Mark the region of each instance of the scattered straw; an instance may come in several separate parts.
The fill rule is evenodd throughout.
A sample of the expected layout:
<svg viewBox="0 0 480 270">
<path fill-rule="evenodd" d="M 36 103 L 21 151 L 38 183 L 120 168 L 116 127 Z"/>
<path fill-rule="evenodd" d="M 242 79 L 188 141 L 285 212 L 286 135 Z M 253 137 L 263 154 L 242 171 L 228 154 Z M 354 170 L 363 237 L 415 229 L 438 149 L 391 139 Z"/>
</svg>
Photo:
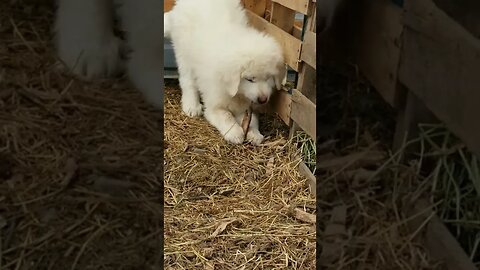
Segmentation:
<svg viewBox="0 0 480 270">
<path fill-rule="evenodd" d="M 260 123 L 268 123 L 260 128 L 266 137 L 264 146 L 234 145 L 226 143 L 217 130 L 203 118 L 189 118 L 181 113 L 180 103 L 180 90 L 176 87 L 167 87 L 165 101 L 165 259 L 166 269 L 315 269 L 315 226 L 312 222 L 315 211 L 315 201 L 309 193 L 305 178 L 300 177 L 297 166 L 300 161 L 293 159 L 297 151 L 294 145 L 285 140 L 286 132 L 278 133 L 279 128 L 284 130 L 285 126 L 277 120 L 262 119 Z"/>
<path fill-rule="evenodd" d="M 161 245 L 162 203 L 161 183 L 162 137 L 162 115 L 145 104 L 140 94 L 121 78 L 100 81 L 93 83 L 83 82 L 62 73 L 55 66 L 56 60 L 52 45 L 49 41 L 52 37 L 53 1 L 0 1 L 0 269 L 159 269 Z"/>
<path fill-rule="evenodd" d="M 433 194 L 432 201 L 438 201 L 439 203 L 437 210 L 439 216 L 459 242 L 476 266 L 480 266 L 480 207 L 480 164 L 477 156 L 469 151 L 461 141 L 453 135 L 442 125 L 421 125 L 421 140 L 425 150 L 423 156 L 426 161 L 421 167 L 423 171 L 429 169 L 429 163 L 435 164 L 431 177 L 433 184 L 431 188 Z"/>
<path fill-rule="evenodd" d="M 410 228 L 411 221 L 420 215 L 411 213 L 410 208 L 418 198 L 429 197 L 431 185 L 428 178 L 419 174 L 418 161 L 414 160 L 407 164 L 401 162 L 405 146 L 397 153 L 389 153 L 392 136 L 394 114 L 378 94 L 357 78 L 351 79 L 345 76 L 330 74 L 320 69 L 324 73 L 319 78 L 322 96 L 316 98 L 321 112 L 317 117 L 325 130 L 321 131 L 317 151 L 317 194 L 318 212 L 317 221 L 320 229 L 317 233 L 317 240 L 320 244 L 320 261 L 321 269 L 353 269 L 357 270 L 386 269 L 444 269 L 440 263 L 429 257 L 418 236 L 422 234 L 427 218 L 421 221 L 418 227 Z M 407 141 L 406 146 L 414 143 Z"/>
</svg>

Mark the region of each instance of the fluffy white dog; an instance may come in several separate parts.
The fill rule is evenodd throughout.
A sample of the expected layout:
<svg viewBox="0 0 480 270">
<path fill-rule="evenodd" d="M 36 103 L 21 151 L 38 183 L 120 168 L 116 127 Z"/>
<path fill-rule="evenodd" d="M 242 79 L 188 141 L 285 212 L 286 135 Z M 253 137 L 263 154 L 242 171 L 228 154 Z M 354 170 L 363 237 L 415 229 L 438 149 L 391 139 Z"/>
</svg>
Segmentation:
<svg viewBox="0 0 480 270">
<path fill-rule="evenodd" d="M 56 37 L 56 45 L 59 57 L 71 71 L 75 74 L 89 79 L 112 75 L 122 70 L 124 66 L 122 56 L 124 49 L 122 42 L 114 33 L 114 16 L 117 9 L 122 28 L 126 33 L 127 42 L 130 52 L 127 67 L 130 79 L 140 91 L 142 91 L 147 100 L 157 107 L 163 109 L 162 77 L 163 65 L 163 43 L 160 30 L 163 11 L 163 1 L 155 0 L 57 0 L 57 10 L 55 27 Z"/>
<path fill-rule="evenodd" d="M 252 103 L 261 104 L 267 103 L 275 86 L 279 89 L 286 73 L 282 49 L 275 39 L 249 26 L 245 11 L 238 0 L 177 0 L 176 4 L 171 11 L 164 15 L 164 36 L 172 40 L 179 72 L 179 79 L 182 92 L 182 108 L 185 114 L 192 117 L 201 115 L 203 110 L 200 101 L 200 95 L 203 101 L 205 118 L 224 136 L 226 141 L 236 144 L 244 143 L 244 132 L 240 125 L 245 112 Z M 264 137 L 259 131 L 258 117 L 254 113 L 247 135 L 247 140 L 256 145 L 261 144 Z"/>
</svg>

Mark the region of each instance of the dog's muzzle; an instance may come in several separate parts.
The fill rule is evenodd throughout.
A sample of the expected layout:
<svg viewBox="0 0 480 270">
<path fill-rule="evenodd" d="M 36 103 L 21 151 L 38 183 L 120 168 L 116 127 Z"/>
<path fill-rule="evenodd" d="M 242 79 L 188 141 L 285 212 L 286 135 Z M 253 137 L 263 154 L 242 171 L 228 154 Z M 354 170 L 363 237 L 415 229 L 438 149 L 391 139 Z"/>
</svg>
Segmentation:
<svg viewBox="0 0 480 270">
<path fill-rule="evenodd" d="M 257 102 L 260 104 L 264 104 L 268 101 L 268 97 L 266 96 L 260 96 L 257 98 Z"/>
</svg>

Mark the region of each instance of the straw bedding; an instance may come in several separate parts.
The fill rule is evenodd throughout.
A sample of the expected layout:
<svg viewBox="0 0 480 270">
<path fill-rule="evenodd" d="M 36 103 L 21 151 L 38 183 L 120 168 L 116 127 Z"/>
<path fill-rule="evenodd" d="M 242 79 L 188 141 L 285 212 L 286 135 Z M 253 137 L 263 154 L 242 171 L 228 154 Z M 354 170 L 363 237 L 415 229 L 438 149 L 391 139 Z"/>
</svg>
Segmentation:
<svg viewBox="0 0 480 270">
<path fill-rule="evenodd" d="M 161 257 L 162 215 L 161 170 L 163 151 L 162 145 L 163 135 L 161 113 L 153 110 L 142 101 L 142 97 L 122 78 L 88 83 L 73 78 L 55 68 L 55 55 L 50 43 L 51 37 L 50 29 L 53 7 L 39 2 L 24 6 L 20 1 L 0 1 L 0 269 L 160 269 Z"/>
<path fill-rule="evenodd" d="M 421 238 L 425 227 L 424 218 L 420 218 L 409 210 L 419 198 L 431 199 L 432 180 L 425 171 L 420 171 L 420 163 L 417 159 L 406 160 L 402 158 L 404 154 L 403 149 L 395 153 L 389 151 L 393 135 L 395 112 L 390 109 L 376 91 L 370 89 L 369 85 L 355 75 L 345 76 L 326 71 L 321 69 L 319 106 L 320 110 L 317 117 L 322 128 L 317 148 L 317 170 L 318 238 L 321 269 L 383 270 L 406 269 L 446 269 L 443 264 L 429 257 Z M 419 225 L 412 225 L 414 219 L 420 219 Z"/>
<path fill-rule="evenodd" d="M 315 201 L 309 193 L 304 177 L 300 176 L 297 169 L 298 159 L 294 159 L 296 148 L 285 140 L 284 124 L 271 117 L 262 116 L 264 125 L 261 130 L 267 138 L 263 146 L 255 147 L 247 144 L 236 146 L 226 143 L 216 130 L 203 118 L 189 118 L 181 114 L 180 102 L 180 92 L 177 86 L 166 86 L 165 111 L 165 186 L 164 192 L 165 204 L 165 261 L 166 269 L 315 269 Z"/>
</svg>

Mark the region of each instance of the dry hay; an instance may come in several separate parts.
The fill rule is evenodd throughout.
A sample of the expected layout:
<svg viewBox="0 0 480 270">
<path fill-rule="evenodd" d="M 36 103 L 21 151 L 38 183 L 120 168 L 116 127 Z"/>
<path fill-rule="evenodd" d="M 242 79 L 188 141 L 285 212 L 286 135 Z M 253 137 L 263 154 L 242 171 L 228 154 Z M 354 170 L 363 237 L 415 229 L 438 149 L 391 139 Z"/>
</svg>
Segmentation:
<svg viewBox="0 0 480 270">
<path fill-rule="evenodd" d="M 164 191 L 165 205 L 165 265 L 167 269 L 315 269 L 315 200 L 310 195 L 304 178 L 299 175 L 297 167 L 298 161 L 292 157 L 296 152 L 295 147 L 284 139 L 285 135 L 276 130 L 284 125 L 276 121 L 270 121 L 268 126 L 261 128 L 267 138 L 263 146 L 256 147 L 246 144 L 237 146 L 226 143 L 215 128 L 208 124 L 204 118 L 189 118 L 181 113 L 179 87 L 167 87 L 165 99 L 165 167 Z"/>
<path fill-rule="evenodd" d="M 403 161 L 404 148 L 397 153 L 389 152 L 392 135 L 394 114 L 374 90 L 357 78 L 350 79 L 326 73 L 321 78 L 328 81 L 321 81 L 322 96 L 318 98 L 322 112 L 317 116 L 322 122 L 318 124 L 325 127 L 319 139 L 317 150 L 317 180 L 318 228 L 317 235 L 320 257 L 319 262 L 323 269 L 381 270 L 408 269 L 416 270 L 425 269 L 444 269 L 444 265 L 429 257 L 420 237 L 423 233 L 425 219 L 410 210 L 419 198 L 431 198 L 432 176 L 421 175 L 419 161 L 414 159 L 407 162 Z"/>
<path fill-rule="evenodd" d="M 51 6 L 10 5 L 8 1 L 1 1 L 0 6 L 0 269 L 159 269 L 160 260 L 162 223 L 161 162 L 163 153 L 161 115 L 144 104 L 140 95 L 127 84 L 124 79 L 115 79 L 91 83 L 82 82 L 61 73 L 54 67 L 56 62 L 50 41 L 52 37 L 50 29 L 53 10 Z"/>
<path fill-rule="evenodd" d="M 320 156 L 318 170 L 320 175 L 317 185 L 317 192 L 319 208 L 319 225 L 318 238 L 322 246 L 320 264 L 327 269 L 443 269 L 441 264 L 429 258 L 425 249 L 417 237 L 421 235 L 424 223 L 419 226 L 413 225 L 420 213 L 412 213 L 411 208 L 417 200 L 428 194 L 430 186 L 428 180 L 418 175 L 416 169 L 416 164 L 408 165 L 400 163 L 400 155 L 392 155 L 378 147 L 377 143 L 367 145 L 365 139 L 361 137 L 359 146 L 354 151 L 345 149 L 337 157 L 331 151 Z"/>
<path fill-rule="evenodd" d="M 437 202 L 436 213 L 459 243 L 476 267 L 480 269 L 480 207 L 480 161 L 477 155 L 471 152 L 462 141 L 446 129 L 444 125 L 430 125 L 421 125 L 421 131 L 420 142 L 422 146 L 422 162 L 421 167 L 423 171 L 427 169 L 431 172 L 432 190 L 433 195 L 431 200 Z"/>
</svg>

